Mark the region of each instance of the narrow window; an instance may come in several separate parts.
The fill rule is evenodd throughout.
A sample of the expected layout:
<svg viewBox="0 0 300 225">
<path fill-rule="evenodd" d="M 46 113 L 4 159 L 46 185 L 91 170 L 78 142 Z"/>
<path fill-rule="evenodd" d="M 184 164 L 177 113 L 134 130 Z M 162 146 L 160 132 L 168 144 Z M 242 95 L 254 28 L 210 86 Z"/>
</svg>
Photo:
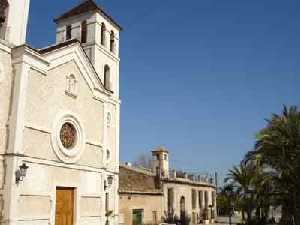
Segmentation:
<svg viewBox="0 0 300 225">
<path fill-rule="evenodd" d="M 111 155 L 110 157 L 110 152 L 111 151 L 107 150 L 107 154 L 106 157 L 107 155 L 107 160 L 110 160 Z"/>
<path fill-rule="evenodd" d="M 154 225 L 157 224 L 157 211 L 153 211 L 152 213 L 153 219 L 153 223 Z"/>
<path fill-rule="evenodd" d="M 199 208 L 202 209 L 203 207 L 203 191 L 199 191 L 199 195 L 198 193 L 199 197 L 198 195 L 199 199 Z"/>
<path fill-rule="evenodd" d="M 107 127 L 110 127 L 111 125 L 111 113 L 108 112 L 107 115 Z"/>
<path fill-rule="evenodd" d="M 109 212 L 109 193 L 106 193 L 105 196 L 105 206 L 106 212 Z"/>
<path fill-rule="evenodd" d="M 104 23 L 102 23 L 101 26 L 101 45 L 105 46 L 106 43 L 104 42 L 106 42 L 105 37 L 106 28 Z"/>
<path fill-rule="evenodd" d="M 172 188 L 168 188 L 168 213 L 171 213 L 173 210 L 174 194 L 174 189 Z"/>
<path fill-rule="evenodd" d="M 192 190 L 192 208 L 195 209 L 196 207 L 196 198 L 197 198 L 196 194 L 196 190 Z"/>
<path fill-rule="evenodd" d="M 115 36 L 113 31 L 111 31 L 110 36 L 110 51 L 114 53 L 115 51 Z"/>
<path fill-rule="evenodd" d="M 186 212 L 185 209 L 186 211 L 185 206 L 185 198 L 183 195 L 180 200 L 180 219 L 183 220 L 184 220 L 186 216 Z"/>
<path fill-rule="evenodd" d="M 216 202 L 215 204 L 216 198 L 216 192 L 214 191 L 212 191 L 212 206 L 215 207 L 215 206 Z"/>
<path fill-rule="evenodd" d="M 81 25 L 81 43 L 86 43 L 87 41 L 87 22 L 85 21 L 83 21 Z"/>
<path fill-rule="evenodd" d="M 67 40 L 71 39 L 72 35 L 71 37 L 72 27 L 71 25 L 67 25 L 66 28 L 66 40 Z"/>
<path fill-rule="evenodd" d="M 208 208 L 209 202 L 208 203 L 209 199 L 208 191 L 205 191 L 205 197 L 204 195 L 205 203 L 205 208 Z"/>
<path fill-rule="evenodd" d="M 156 176 L 160 176 L 160 169 L 157 165 L 156 170 Z"/>
<path fill-rule="evenodd" d="M 104 85 L 105 89 L 110 90 L 111 90 L 110 87 L 111 89 L 110 84 L 110 69 L 108 65 L 105 65 L 104 70 Z"/>
</svg>

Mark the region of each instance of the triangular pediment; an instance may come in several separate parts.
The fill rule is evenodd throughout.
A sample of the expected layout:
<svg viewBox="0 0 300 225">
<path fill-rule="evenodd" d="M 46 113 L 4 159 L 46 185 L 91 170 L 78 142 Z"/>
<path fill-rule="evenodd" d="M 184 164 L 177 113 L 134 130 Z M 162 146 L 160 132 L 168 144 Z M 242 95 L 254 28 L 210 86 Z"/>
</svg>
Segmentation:
<svg viewBox="0 0 300 225">
<path fill-rule="evenodd" d="M 79 42 L 75 41 L 71 41 L 68 43 L 62 43 L 58 45 L 48 47 L 47 49 L 38 50 L 46 60 L 49 61 L 49 70 L 62 66 L 70 62 L 75 62 L 76 66 L 82 75 L 85 81 L 92 93 L 96 96 L 97 92 L 102 93 L 107 95 L 111 95 L 112 93 L 104 88 L 103 84 L 100 78 L 96 72 L 92 64 L 82 48 Z"/>
</svg>

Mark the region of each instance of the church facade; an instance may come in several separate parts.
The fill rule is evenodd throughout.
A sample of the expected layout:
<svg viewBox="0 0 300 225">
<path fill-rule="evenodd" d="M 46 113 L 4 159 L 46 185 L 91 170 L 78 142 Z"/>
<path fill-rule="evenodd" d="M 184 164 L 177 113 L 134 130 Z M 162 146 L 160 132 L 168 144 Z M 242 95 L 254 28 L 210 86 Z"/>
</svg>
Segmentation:
<svg viewBox="0 0 300 225">
<path fill-rule="evenodd" d="M 0 0 L 0 225 L 79 225 L 87 224 L 91 225 L 118 224 L 119 123 L 120 115 L 119 84 L 119 35 L 121 28 L 105 11 L 91 0 L 84 1 L 55 19 L 57 26 L 55 44 L 41 49 L 35 49 L 25 44 L 27 21 L 29 9 L 29 0 Z"/>
</svg>

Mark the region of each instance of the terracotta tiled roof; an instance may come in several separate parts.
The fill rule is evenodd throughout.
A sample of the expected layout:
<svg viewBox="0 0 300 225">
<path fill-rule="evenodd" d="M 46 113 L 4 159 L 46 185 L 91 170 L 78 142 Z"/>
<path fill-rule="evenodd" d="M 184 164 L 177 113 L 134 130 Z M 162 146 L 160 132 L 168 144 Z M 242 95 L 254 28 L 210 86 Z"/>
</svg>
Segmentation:
<svg viewBox="0 0 300 225">
<path fill-rule="evenodd" d="M 81 43 L 76 39 L 73 39 L 57 44 L 41 49 L 38 50 L 38 53 L 43 54 L 59 49 L 66 46 L 70 45 L 74 43 Z"/>
<path fill-rule="evenodd" d="M 124 166 L 120 166 L 119 179 L 119 189 L 122 194 L 122 192 L 143 193 L 162 193 L 161 189 L 157 188 L 156 181 L 156 176 L 152 175 L 147 171 L 144 172 L 130 167 Z"/>
<path fill-rule="evenodd" d="M 76 39 L 70 39 L 72 40 L 68 40 L 64 42 L 53 45 L 46 47 L 47 48 L 40 49 L 37 51 L 41 54 L 44 54 L 50 52 L 64 47 L 70 45 L 74 43 L 79 43 L 81 42 Z"/>
<path fill-rule="evenodd" d="M 111 22 L 121 30 L 122 30 L 121 26 L 110 16 L 105 12 L 103 8 L 99 6 L 92 0 L 85 0 L 80 4 L 73 8 L 68 11 L 60 16 L 54 19 L 54 20 L 56 23 L 61 20 L 71 17 L 81 14 L 94 11 L 97 12 L 97 11 L 103 15 Z"/>
</svg>

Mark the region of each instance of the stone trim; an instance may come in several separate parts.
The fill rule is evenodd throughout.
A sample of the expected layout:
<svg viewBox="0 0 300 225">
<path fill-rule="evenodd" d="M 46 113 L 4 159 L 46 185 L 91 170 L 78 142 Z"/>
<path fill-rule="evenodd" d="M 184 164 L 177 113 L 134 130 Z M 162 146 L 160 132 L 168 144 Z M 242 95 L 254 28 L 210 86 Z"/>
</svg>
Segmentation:
<svg viewBox="0 0 300 225">
<path fill-rule="evenodd" d="M 125 194 L 140 195 L 162 195 L 163 197 L 164 193 L 162 192 L 147 192 L 131 191 L 119 190 L 119 194 Z"/>
<path fill-rule="evenodd" d="M 169 183 L 184 184 L 190 185 L 196 187 L 210 187 L 215 189 L 217 188 L 213 185 L 211 184 L 200 183 L 194 182 L 187 180 L 170 179 L 162 179 L 160 180 L 164 183 Z"/>
</svg>

